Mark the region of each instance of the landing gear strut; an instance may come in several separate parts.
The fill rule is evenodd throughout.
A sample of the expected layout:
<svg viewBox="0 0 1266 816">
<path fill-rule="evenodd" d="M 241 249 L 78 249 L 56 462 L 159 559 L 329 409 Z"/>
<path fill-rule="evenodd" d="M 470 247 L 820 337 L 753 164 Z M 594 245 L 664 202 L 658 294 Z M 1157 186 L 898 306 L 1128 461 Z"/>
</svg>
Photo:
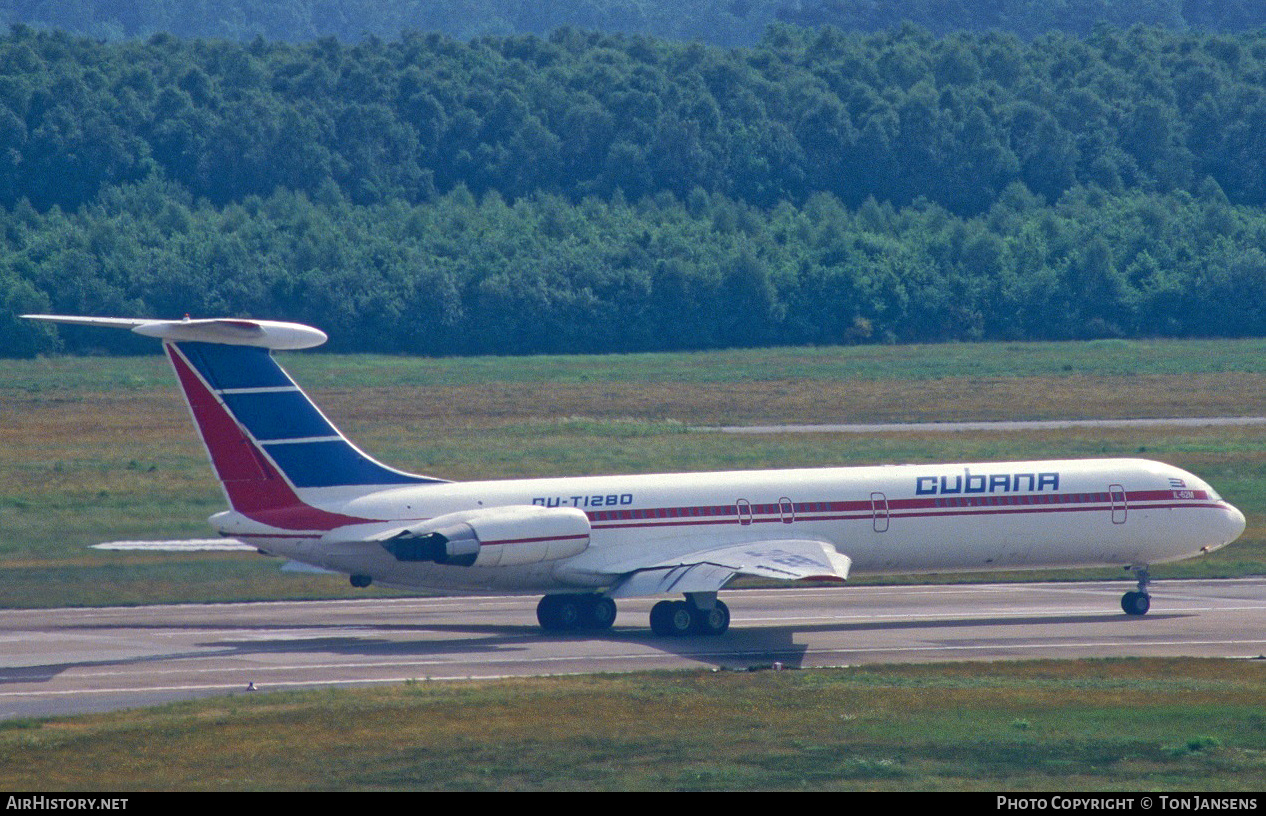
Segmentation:
<svg viewBox="0 0 1266 816">
<path fill-rule="evenodd" d="M 598 594 L 556 594 L 543 596 L 537 607 L 537 617 L 541 627 L 547 631 L 573 631 L 577 630 L 604 631 L 612 627 L 617 613 L 616 604 L 611 598 Z"/>
<path fill-rule="evenodd" d="M 686 601 L 661 601 L 652 608 L 650 619 L 652 631 L 658 636 L 683 636 L 689 634 L 696 634 L 714 636 L 723 634 L 729 628 L 730 614 L 727 606 L 716 598 L 716 593 L 688 593 Z"/>
<path fill-rule="evenodd" d="M 1138 580 L 1138 587 L 1136 591 L 1129 591 L 1122 596 L 1121 603 L 1122 609 L 1127 615 L 1136 616 L 1144 616 L 1150 609 L 1150 596 L 1147 591 L 1147 587 L 1150 577 L 1146 566 L 1130 568 L 1136 572 Z"/>
</svg>

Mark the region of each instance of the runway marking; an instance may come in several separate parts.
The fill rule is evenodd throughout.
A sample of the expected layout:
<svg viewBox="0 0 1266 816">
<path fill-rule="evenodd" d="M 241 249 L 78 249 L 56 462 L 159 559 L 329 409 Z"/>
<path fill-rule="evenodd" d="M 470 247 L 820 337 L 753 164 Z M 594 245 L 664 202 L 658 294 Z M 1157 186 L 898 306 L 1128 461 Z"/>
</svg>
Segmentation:
<svg viewBox="0 0 1266 816">
<path fill-rule="evenodd" d="M 1128 620 L 1138 620 L 1142 623 L 1155 620 L 1157 615 L 1181 614 L 1230 611 L 1259 611 L 1266 608 L 1266 602 L 1235 605 L 1173 606 L 1162 608 L 1152 606 L 1153 617 L 1147 618 L 1125 619 L 1118 610 L 1100 607 L 1070 608 L 1032 608 L 1017 610 L 1013 608 L 984 609 L 976 608 L 971 611 L 957 614 L 952 609 L 923 613 L 877 614 L 873 613 L 843 614 L 814 614 L 734 618 L 731 625 L 770 623 L 810 623 L 826 621 L 873 621 L 878 624 L 914 620 L 984 620 L 1000 618 L 1028 619 L 1033 617 L 1054 616 L 1065 617 L 1079 615 L 1100 617 L 1107 616 L 1109 623 Z"/>
<path fill-rule="evenodd" d="M 792 653 L 815 656 L 860 653 L 914 653 L 932 651 L 980 651 L 999 648 L 997 644 L 961 645 L 930 644 L 925 646 L 878 647 L 811 649 L 802 653 L 796 649 L 747 651 L 743 652 L 723 651 L 680 654 L 681 657 L 715 660 L 721 658 L 732 660 L 743 658 L 768 658 L 783 653 Z M 149 693 L 239 690 L 249 694 L 244 681 L 231 682 L 110 688 L 14 691 L 0 692 L 0 698 L 13 699 L 90 694 L 99 695 Z M 383 678 L 336 678 L 266 681 L 257 691 L 275 690 L 280 688 L 319 687 L 334 685 L 360 685 L 474 679 L 495 679 L 525 676 L 520 674 L 476 675 L 461 674 L 448 676 L 428 675 L 424 677 L 413 675 Z M 1157 648 L 1203 646 L 1266 646 L 1266 639 L 1245 640 L 1164 640 L 1131 645 Z M 1004 648 L 1018 650 L 1049 650 L 1053 648 L 1118 648 L 1121 641 L 1078 641 L 1057 643 L 1015 644 Z M 645 658 L 646 654 L 624 654 L 597 657 L 581 656 L 538 658 L 514 661 L 534 663 L 573 663 L 583 661 L 610 662 Z M 439 665 L 438 661 L 403 662 L 404 666 Z M 258 667 L 253 673 L 286 670 L 290 667 Z M 347 668 L 346 664 L 330 664 L 306 668 Z M 1246 655 L 1235 659 L 1254 659 L 1259 656 Z M 369 667 L 388 664 L 362 664 Z M 570 675 L 590 672 L 565 672 Z M 241 669 L 244 676 L 252 673 Z"/>
<path fill-rule="evenodd" d="M 260 691 L 450 681 L 678 668 L 725 671 L 766 668 L 776 660 L 795 668 L 909 662 L 1190 654 L 1245 660 L 1266 652 L 1266 627 L 1259 626 L 1266 604 L 1266 580 L 1163 582 L 1173 593 L 1156 595 L 1152 616 L 1131 620 L 1115 609 L 1120 584 L 1034 583 L 967 587 L 951 585 L 855 587 L 852 595 L 831 587 L 737 590 L 730 594 L 734 629 L 729 638 L 655 638 L 646 627 L 644 615 L 656 599 L 629 599 L 613 633 L 544 637 L 529 625 L 534 598 L 513 597 L 356 599 L 85 610 L 0 610 L 0 664 L 0 716 L 59 716 L 87 708 L 141 706 L 169 699 L 247 692 L 248 682 Z"/>
<path fill-rule="evenodd" d="M 1246 416 L 1240 417 L 1100 419 L 1046 420 L 1011 420 L 909 423 L 833 424 L 799 424 L 732 426 L 691 426 L 690 431 L 741 434 L 818 433 L 942 433 L 972 431 L 1060 430 L 1084 428 L 1148 428 L 1174 426 L 1183 427 L 1213 427 L 1266 425 L 1266 417 Z"/>
</svg>

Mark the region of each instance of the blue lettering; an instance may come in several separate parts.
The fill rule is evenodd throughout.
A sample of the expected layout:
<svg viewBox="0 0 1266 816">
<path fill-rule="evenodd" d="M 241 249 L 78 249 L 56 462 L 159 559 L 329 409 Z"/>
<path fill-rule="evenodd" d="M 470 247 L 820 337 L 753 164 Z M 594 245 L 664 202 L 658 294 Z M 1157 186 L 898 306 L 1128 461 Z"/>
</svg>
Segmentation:
<svg viewBox="0 0 1266 816">
<path fill-rule="evenodd" d="M 562 497 L 535 497 L 530 500 L 533 505 L 553 508 L 568 505 L 579 507 L 613 507 L 619 505 L 630 505 L 634 503 L 634 493 Z"/>
<path fill-rule="evenodd" d="M 951 476 L 916 476 L 915 495 L 928 495 L 996 493 L 1058 491 L 1060 482 L 1059 472 L 1008 474 L 1004 473 L 988 474 L 973 474 L 965 468 L 963 474 Z"/>
</svg>

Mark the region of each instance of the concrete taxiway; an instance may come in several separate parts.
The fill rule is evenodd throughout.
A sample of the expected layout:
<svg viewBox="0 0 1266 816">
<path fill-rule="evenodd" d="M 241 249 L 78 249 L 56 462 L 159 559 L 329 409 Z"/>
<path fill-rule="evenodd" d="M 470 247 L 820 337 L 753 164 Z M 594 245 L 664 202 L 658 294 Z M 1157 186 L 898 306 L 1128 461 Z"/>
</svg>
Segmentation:
<svg viewBox="0 0 1266 816">
<path fill-rule="evenodd" d="M 693 427 L 692 430 L 738 434 L 818 433 L 907 433 L 1002 432 L 1082 429 L 1147 429 L 1169 427 L 1192 428 L 1250 426 L 1266 424 L 1266 417 L 1244 416 L 1238 417 L 1106 419 L 1087 419 L 975 421 L 944 422 L 846 424 L 799 424 Z"/>
<path fill-rule="evenodd" d="M 653 599 L 623 600 L 614 630 L 600 634 L 545 635 L 535 626 L 535 597 L 459 597 L 0 611 L 0 719 L 103 711 L 196 697 L 327 686 L 353 687 L 428 678 L 437 680 L 681 668 L 815 667 L 875 662 L 947 661 L 1126 656 L 1191 656 L 1254 659 L 1266 654 L 1266 579 L 1156 581 L 1150 614 L 1138 619 L 1120 613 L 1118 599 L 1131 582 L 1060 583 L 737 590 L 722 594 L 732 610 L 732 629 L 723 637 L 656 638 L 646 621 Z"/>
</svg>

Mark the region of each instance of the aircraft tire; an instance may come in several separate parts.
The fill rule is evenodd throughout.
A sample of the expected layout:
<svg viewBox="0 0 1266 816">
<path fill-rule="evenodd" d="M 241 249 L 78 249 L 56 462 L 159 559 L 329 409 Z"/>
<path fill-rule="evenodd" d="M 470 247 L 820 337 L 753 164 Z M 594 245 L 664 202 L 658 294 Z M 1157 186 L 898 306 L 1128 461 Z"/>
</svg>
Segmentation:
<svg viewBox="0 0 1266 816">
<path fill-rule="evenodd" d="M 571 631 L 582 629 L 601 631 L 610 629 L 614 622 L 617 612 L 616 604 L 611 598 L 597 594 L 587 595 L 567 594 L 545 595 L 538 604 L 537 617 L 541 627 L 547 631 Z"/>
<path fill-rule="evenodd" d="M 565 594 L 545 595 L 538 604 L 537 611 L 538 622 L 545 631 L 568 631 L 577 628 L 583 619 L 583 611 L 580 603 L 575 596 Z"/>
<path fill-rule="evenodd" d="M 708 610 L 697 609 L 693 610 L 694 623 L 693 629 L 696 633 L 711 636 L 719 636 L 727 631 L 730 623 L 730 613 L 727 606 L 722 602 L 718 600 L 712 609 Z"/>
<path fill-rule="evenodd" d="M 680 636 L 692 632 L 696 615 L 692 606 L 684 601 L 661 601 L 652 608 L 651 615 L 651 626 L 654 633 L 659 636 Z"/>
<path fill-rule="evenodd" d="M 612 626 L 617 614 L 617 608 L 615 602 L 607 596 L 595 594 L 589 597 L 589 601 L 586 605 L 585 614 L 585 620 L 586 628 L 599 631 L 609 630 Z"/>
<path fill-rule="evenodd" d="M 561 630 L 569 631 L 581 628 L 587 619 L 584 600 L 580 597 L 572 595 L 559 595 L 555 614 Z"/>
<path fill-rule="evenodd" d="M 1127 615 L 1136 616 L 1141 616 L 1146 614 L 1150 608 L 1150 596 L 1143 592 L 1132 591 L 1126 593 L 1122 596 L 1121 603 L 1122 609 Z"/>
<path fill-rule="evenodd" d="M 555 603 L 552 599 L 556 596 L 544 595 L 538 603 L 536 612 L 539 625 L 546 631 L 551 631 L 556 628 L 554 608 Z"/>
</svg>

